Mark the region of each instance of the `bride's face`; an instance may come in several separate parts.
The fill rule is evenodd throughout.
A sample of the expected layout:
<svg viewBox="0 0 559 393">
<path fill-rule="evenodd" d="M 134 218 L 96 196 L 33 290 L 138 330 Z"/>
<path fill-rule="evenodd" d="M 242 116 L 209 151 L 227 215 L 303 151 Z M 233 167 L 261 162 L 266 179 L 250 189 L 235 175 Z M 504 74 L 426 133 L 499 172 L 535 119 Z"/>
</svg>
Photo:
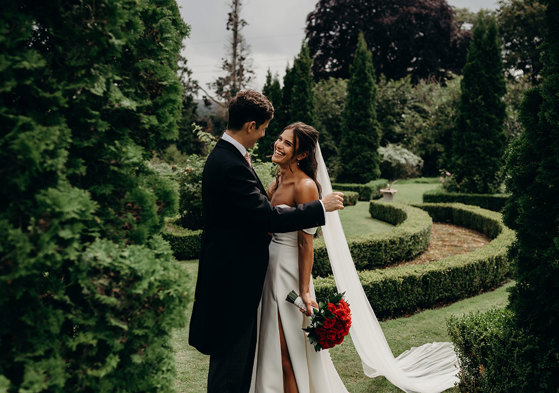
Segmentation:
<svg viewBox="0 0 559 393">
<path fill-rule="evenodd" d="M 295 146 L 294 139 L 294 133 L 292 129 L 285 129 L 280 135 L 274 144 L 274 152 L 271 161 L 279 165 L 285 165 L 289 164 L 292 160 L 294 153 Z"/>
</svg>

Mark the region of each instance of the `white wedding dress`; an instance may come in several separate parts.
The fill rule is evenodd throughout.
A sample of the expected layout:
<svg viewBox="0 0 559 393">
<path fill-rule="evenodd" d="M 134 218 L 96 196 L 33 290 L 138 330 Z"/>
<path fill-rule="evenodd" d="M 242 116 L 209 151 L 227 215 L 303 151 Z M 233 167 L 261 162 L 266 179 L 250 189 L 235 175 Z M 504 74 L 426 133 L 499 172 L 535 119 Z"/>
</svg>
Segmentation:
<svg viewBox="0 0 559 393">
<path fill-rule="evenodd" d="M 278 312 L 281 319 L 284 334 L 298 387 L 299 393 L 346 393 L 347 391 L 337 373 L 327 350 L 316 352 L 301 328 L 308 327 L 310 318 L 305 315 L 295 306 L 286 301 L 287 294 L 292 290 L 298 291 L 299 285 L 298 250 L 297 243 L 297 231 L 286 233 L 274 233 L 270 248 L 270 259 L 263 289 L 257 351 L 253 375 L 252 393 L 283 393 L 282 367 L 278 318 Z M 311 278 L 310 286 L 311 294 L 315 296 L 314 289 Z M 313 234 L 317 229 L 304 231 Z"/>
<path fill-rule="evenodd" d="M 350 333 L 352 341 L 361 360 L 364 373 L 370 377 L 384 376 L 394 385 L 408 393 L 438 393 L 453 387 L 458 381 L 457 374 L 459 370 L 458 360 L 452 344 L 448 342 L 427 343 L 419 347 L 414 347 L 394 357 L 360 282 L 345 237 L 338 212 L 326 213 L 326 225 L 322 227 L 323 234 L 338 293 L 344 293 L 351 310 L 352 322 Z M 308 325 L 308 319 L 293 305 L 284 300 L 291 290 L 298 290 L 297 231 L 283 234 L 274 234 L 270 249 L 270 260 L 265 282 L 260 310 L 261 316 L 258 320 L 259 332 L 250 393 L 283 393 L 283 385 L 278 320 L 279 312 L 299 392 L 334 393 L 343 393 L 347 392 L 334 367 L 327 350 L 316 353 L 301 329 Z M 320 149 L 317 144 L 316 157 L 318 165 L 317 178 L 322 187 L 323 196 L 333 191 Z M 314 296 L 314 290 L 311 279 L 311 289 Z"/>
</svg>

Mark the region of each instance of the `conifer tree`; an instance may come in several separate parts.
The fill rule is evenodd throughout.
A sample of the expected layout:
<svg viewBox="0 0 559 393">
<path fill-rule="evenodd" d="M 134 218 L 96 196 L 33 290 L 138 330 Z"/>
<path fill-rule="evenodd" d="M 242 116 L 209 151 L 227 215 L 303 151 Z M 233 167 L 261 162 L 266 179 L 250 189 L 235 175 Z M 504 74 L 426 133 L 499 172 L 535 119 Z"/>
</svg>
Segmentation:
<svg viewBox="0 0 559 393">
<path fill-rule="evenodd" d="M 380 176 L 379 164 L 380 158 L 378 151 L 381 135 L 380 127 L 377 120 L 375 103 L 376 95 L 376 85 L 371 53 L 368 49 L 362 33 L 360 33 L 353 63 L 350 69 L 350 78 L 348 82 L 346 104 L 344 110 L 344 119 L 341 139 L 340 154 L 340 169 L 336 180 L 342 182 L 350 182 L 365 183 Z"/>
<path fill-rule="evenodd" d="M 556 392 L 559 387 L 559 334 L 559 315 L 556 311 L 559 307 L 559 217 L 559 27 L 559 5 L 557 1 L 547 0 L 547 7 L 542 62 L 542 85 L 526 93 L 521 115 L 525 130 L 516 141 L 507 161 L 507 186 L 511 194 L 504 210 L 505 223 L 517 231 L 517 240 L 509 253 L 514 266 L 516 284 L 510 296 L 511 307 L 514 311 L 518 329 L 528 336 L 525 341 L 531 345 L 523 350 L 529 361 L 522 365 L 524 391 Z"/>
<path fill-rule="evenodd" d="M 283 128 L 283 125 L 274 118 L 270 123 L 266 131 L 265 136 L 258 141 L 258 146 L 256 152 L 261 160 L 266 161 L 269 155 L 273 154 L 273 144 L 276 139 Z M 262 92 L 273 104 L 275 113 L 275 117 L 281 112 L 282 92 L 278 76 L 277 74 L 272 77 L 272 73 L 268 69 L 266 76 L 266 81 L 264 86 Z"/>
<path fill-rule="evenodd" d="M 172 388 L 174 366 L 170 338 L 171 329 L 183 324 L 187 290 L 183 271 L 175 264 L 168 244 L 158 235 L 166 217 L 175 213 L 178 198 L 172 186 L 149 169 L 144 161 L 177 137 L 177 121 L 180 117 L 182 88 L 176 74 L 181 41 L 188 32 L 174 0 L 36 2 L 25 0 L 2 4 L 0 45 L 3 61 L 0 76 L 0 156 L 3 188 L 0 197 L 0 331 L 0 391 L 94 392 L 98 391 L 167 392 Z"/>
<path fill-rule="evenodd" d="M 496 193 L 501 183 L 499 175 L 502 166 L 506 140 L 503 125 L 506 113 L 503 98 L 506 91 L 501 55 L 501 47 L 494 18 L 481 14 L 478 18 L 468 52 L 466 64 L 463 69 L 463 79 L 461 83 L 461 95 L 455 129 L 452 136 L 452 172 L 453 178 L 449 190 L 471 193 Z"/>
<path fill-rule="evenodd" d="M 315 124 L 313 86 L 312 69 L 312 61 L 310 58 L 308 46 L 303 43 L 299 55 L 295 58 L 292 71 L 292 88 L 289 113 L 292 121 L 300 121 L 311 125 Z"/>
<path fill-rule="evenodd" d="M 288 65 L 286 67 L 285 74 L 283 80 L 282 96 L 280 109 L 275 117 L 280 124 L 280 128 L 282 129 L 286 126 L 294 121 L 291 116 L 291 112 L 290 112 L 292 97 L 294 80 L 293 79 L 294 69 Z"/>
</svg>

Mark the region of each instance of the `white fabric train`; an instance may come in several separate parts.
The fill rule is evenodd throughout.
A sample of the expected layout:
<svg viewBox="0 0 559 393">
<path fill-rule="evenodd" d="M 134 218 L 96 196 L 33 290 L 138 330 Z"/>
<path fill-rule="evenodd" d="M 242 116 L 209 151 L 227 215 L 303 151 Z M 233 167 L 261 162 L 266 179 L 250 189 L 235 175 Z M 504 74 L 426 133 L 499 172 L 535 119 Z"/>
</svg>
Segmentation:
<svg viewBox="0 0 559 393">
<path fill-rule="evenodd" d="M 437 393 L 453 387 L 458 381 L 458 360 L 451 343 L 447 342 L 428 343 L 419 347 L 414 347 L 394 358 L 378 321 L 361 285 L 352 259 L 337 210 L 327 214 L 326 224 L 323 228 L 323 234 L 338 292 L 343 292 L 350 305 L 352 314 L 351 338 L 361 359 L 365 374 L 370 377 L 384 376 L 394 385 L 406 392 L 413 393 Z M 333 191 L 320 148 L 317 144 L 316 156 L 318 167 L 317 180 L 321 184 L 323 196 Z"/>
</svg>

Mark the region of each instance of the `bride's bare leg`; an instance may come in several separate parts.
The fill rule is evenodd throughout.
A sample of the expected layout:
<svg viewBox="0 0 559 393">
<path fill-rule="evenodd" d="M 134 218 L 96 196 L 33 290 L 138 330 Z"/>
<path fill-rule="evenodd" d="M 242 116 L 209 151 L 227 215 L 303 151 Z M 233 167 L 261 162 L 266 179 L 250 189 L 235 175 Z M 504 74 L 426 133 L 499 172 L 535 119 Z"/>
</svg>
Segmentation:
<svg viewBox="0 0 559 393">
<path fill-rule="evenodd" d="M 280 316 L 278 311 L 278 323 L 280 340 L 280 344 L 282 360 L 283 379 L 284 393 L 298 393 L 298 388 L 296 382 L 290 357 L 284 334 Z"/>
</svg>

